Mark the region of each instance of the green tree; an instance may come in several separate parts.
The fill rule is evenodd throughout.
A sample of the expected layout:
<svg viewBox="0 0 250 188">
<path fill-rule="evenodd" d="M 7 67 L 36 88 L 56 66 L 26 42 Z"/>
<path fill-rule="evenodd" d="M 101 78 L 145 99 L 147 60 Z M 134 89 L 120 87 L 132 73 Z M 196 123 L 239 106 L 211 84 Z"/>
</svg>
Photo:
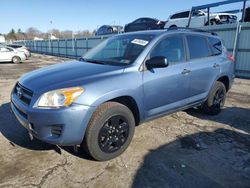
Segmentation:
<svg viewBox="0 0 250 188">
<path fill-rule="evenodd" d="M 9 40 L 16 40 L 16 34 L 14 29 L 10 29 L 12 30 L 7 34 L 6 39 Z"/>
<path fill-rule="evenodd" d="M 17 32 L 18 33 L 22 33 L 21 29 L 19 28 Z"/>
</svg>

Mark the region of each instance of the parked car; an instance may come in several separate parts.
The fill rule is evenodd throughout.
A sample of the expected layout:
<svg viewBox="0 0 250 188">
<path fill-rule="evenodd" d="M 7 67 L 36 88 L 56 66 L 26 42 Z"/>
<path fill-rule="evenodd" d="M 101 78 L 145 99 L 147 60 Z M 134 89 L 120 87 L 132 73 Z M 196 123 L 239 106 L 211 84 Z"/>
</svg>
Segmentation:
<svg viewBox="0 0 250 188">
<path fill-rule="evenodd" d="M 140 18 L 136 20 L 126 25 L 125 24 L 124 31 L 125 32 L 139 31 L 144 30 L 152 30 L 163 29 L 165 24 L 165 23 L 166 22 L 162 21 L 156 19 L 150 18 Z"/>
<path fill-rule="evenodd" d="M 25 53 L 26 57 L 26 58 L 31 57 L 31 54 L 30 49 L 22 45 L 12 44 L 10 44 L 6 45 L 17 50 Z"/>
<path fill-rule="evenodd" d="M 123 28 L 122 26 L 116 25 L 110 26 L 112 25 L 105 25 L 101 26 L 96 32 L 95 35 L 98 36 L 103 35 L 116 34 L 121 33 Z"/>
<path fill-rule="evenodd" d="M 189 19 L 190 11 L 181 11 L 183 12 L 178 12 L 170 16 L 165 25 L 165 28 L 178 27 L 187 27 Z M 223 24 L 236 23 L 237 21 L 237 17 L 235 14 L 223 13 L 210 13 L 210 24 L 213 25 Z M 190 25 L 190 27 L 201 27 L 209 24 L 207 19 L 208 15 L 207 12 L 200 10 L 196 10 L 198 11 L 193 11 L 192 14 Z"/>
<path fill-rule="evenodd" d="M 16 84 L 11 94 L 11 108 L 18 120 L 28 131 L 31 136 L 52 144 L 68 146 L 75 145 L 84 147 L 93 158 L 100 161 L 109 160 L 123 153 L 129 145 L 133 137 L 135 126 L 152 119 L 181 110 L 196 107 L 209 114 L 214 115 L 219 113 L 224 104 L 227 91 L 231 88 L 234 77 L 234 62 L 224 46 L 220 38 L 210 33 L 187 29 L 174 29 L 167 31 L 163 30 L 128 33 L 114 36 L 109 38 L 88 52 L 78 61 L 54 65 L 31 72 L 21 77 Z"/>
<path fill-rule="evenodd" d="M 26 60 L 26 56 L 25 56 L 24 52 L 19 51 L 13 48 L 5 46 L 0 46 L 0 62 L 12 62 L 16 64 L 22 62 Z"/>
</svg>

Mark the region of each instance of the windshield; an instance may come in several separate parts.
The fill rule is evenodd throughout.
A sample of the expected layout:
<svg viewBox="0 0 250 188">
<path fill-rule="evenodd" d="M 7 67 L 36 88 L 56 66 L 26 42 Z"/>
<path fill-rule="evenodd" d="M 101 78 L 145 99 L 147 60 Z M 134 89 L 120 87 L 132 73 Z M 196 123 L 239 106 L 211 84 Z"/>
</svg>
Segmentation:
<svg viewBox="0 0 250 188">
<path fill-rule="evenodd" d="M 84 55 L 82 59 L 85 61 L 94 63 L 111 64 L 119 65 L 130 64 L 136 59 L 149 43 L 154 37 L 156 35 L 148 34 L 135 34 L 131 35 L 119 35 L 108 39 L 103 42 L 96 47 L 94 48 Z"/>
</svg>

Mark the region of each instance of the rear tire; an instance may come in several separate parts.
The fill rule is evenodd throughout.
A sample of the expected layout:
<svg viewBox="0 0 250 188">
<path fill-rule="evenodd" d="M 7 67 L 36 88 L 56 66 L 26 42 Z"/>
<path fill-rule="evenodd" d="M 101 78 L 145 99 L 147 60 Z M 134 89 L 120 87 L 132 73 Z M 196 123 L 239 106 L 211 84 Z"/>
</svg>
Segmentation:
<svg viewBox="0 0 250 188">
<path fill-rule="evenodd" d="M 15 56 L 12 58 L 12 62 L 15 64 L 19 64 L 21 62 L 21 58 L 17 56 Z"/>
<path fill-rule="evenodd" d="M 221 110 L 224 105 L 226 97 L 226 90 L 225 86 L 222 82 L 216 81 L 216 82 L 212 90 L 211 91 L 207 100 L 201 107 L 201 110 L 207 114 L 210 115 L 215 115 L 219 114 Z"/>
<path fill-rule="evenodd" d="M 104 161 L 112 159 L 120 155 L 126 150 L 130 143 L 134 134 L 135 124 L 135 120 L 133 114 L 128 107 L 116 102 L 108 102 L 101 105 L 94 113 L 90 121 L 86 131 L 85 136 L 84 143 L 85 149 L 89 154 L 91 156 L 96 160 L 100 161 Z"/>
<path fill-rule="evenodd" d="M 177 28 L 177 26 L 176 25 L 172 25 L 168 28 Z"/>
</svg>

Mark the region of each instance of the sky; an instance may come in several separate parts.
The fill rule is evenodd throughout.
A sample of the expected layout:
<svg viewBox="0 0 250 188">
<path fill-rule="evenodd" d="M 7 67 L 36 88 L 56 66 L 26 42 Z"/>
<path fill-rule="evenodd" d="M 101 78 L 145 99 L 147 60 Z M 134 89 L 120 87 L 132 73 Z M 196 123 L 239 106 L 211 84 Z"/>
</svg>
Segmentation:
<svg viewBox="0 0 250 188">
<path fill-rule="evenodd" d="M 1 5 L 1 12 L 0 33 L 5 34 L 13 28 L 16 30 L 19 28 L 23 31 L 30 27 L 35 27 L 44 32 L 54 28 L 62 30 L 71 30 L 75 31 L 82 30 L 93 30 L 100 26 L 105 24 L 109 25 L 114 24 L 124 25 L 140 17 L 148 17 L 157 18 L 161 20 L 167 20 L 170 14 L 172 14 L 178 11 L 189 9 L 194 6 L 221 1 L 222 0 L 171 0 L 173 1 L 167 0 L 10 0 L 1 0 L 0 7 Z M 215 12 L 242 8 L 242 3 L 237 3 L 235 4 L 228 5 L 211 9 Z"/>
</svg>

